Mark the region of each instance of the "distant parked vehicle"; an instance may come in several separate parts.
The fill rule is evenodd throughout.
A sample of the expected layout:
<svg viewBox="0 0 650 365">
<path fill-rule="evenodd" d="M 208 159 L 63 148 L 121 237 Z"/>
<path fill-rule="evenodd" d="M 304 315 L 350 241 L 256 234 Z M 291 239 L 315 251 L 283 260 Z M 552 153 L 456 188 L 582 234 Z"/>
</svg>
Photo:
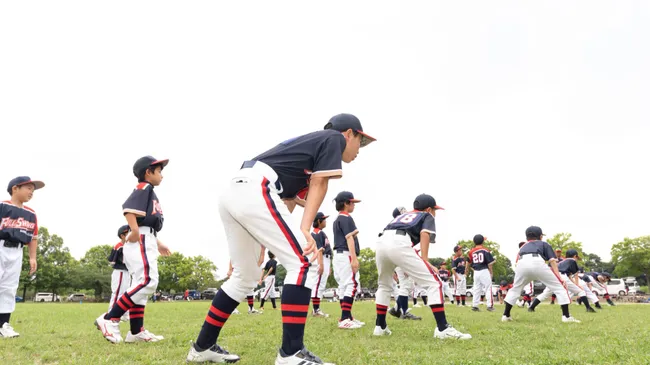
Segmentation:
<svg viewBox="0 0 650 365">
<path fill-rule="evenodd" d="M 19 296 L 15 296 L 15 299 L 16 303 L 20 302 L 24 302 L 24 299 L 23 298 Z"/>
<path fill-rule="evenodd" d="M 336 294 L 336 289 L 332 288 L 327 288 L 323 293 L 323 299 L 334 300 L 336 300 L 337 295 Z"/>
<path fill-rule="evenodd" d="M 624 296 L 628 295 L 628 290 L 627 290 L 625 281 L 621 279 L 612 279 L 608 282 L 607 286 L 607 290 L 611 296 Z"/>
<path fill-rule="evenodd" d="M 219 289 L 213 288 L 207 288 L 207 289 L 203 291 L 200 295 L 200 299 L 207 299 L 212 300 L 215 296 L 218 290 Z"/>
<path fill-rule="evenodd" d="M 56 301 L 61 302 L 61 298 L 57 295 L 52 293 L 46 293 L 40 292 L 42 293 L 36 293 L 34 297 L 34 301 L 37 302 L 51 302 Z"/>
<path fill-rule="evenodd" d="M 86 299 L 86 295 L 81 293 L 77 293 L 75 294 L 71 294 L 67 299 L 67 301 L 71 302 L 74 301 L 74 302 L 81 301 Z"/>
</svg>

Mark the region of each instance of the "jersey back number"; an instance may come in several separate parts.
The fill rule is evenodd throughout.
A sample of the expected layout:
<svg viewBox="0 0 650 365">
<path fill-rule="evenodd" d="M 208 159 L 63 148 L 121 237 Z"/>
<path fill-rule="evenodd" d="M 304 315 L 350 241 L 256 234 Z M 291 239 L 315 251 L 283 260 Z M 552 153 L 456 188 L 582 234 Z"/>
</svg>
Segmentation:
<svg viewBox="0 0 650 365">
<path fill-rule="evenodd" d="M 413 213 L 406 213 L 396 217 L 390 224 L 400 223 L 405 224 L 409 224 L 413 222 L 417 217 L 417 214 Z"/>
<path fill-rule="evenodd" d="M 483 252 L 476 252 L 472 254 L 472 263 L 480 264 L 484 263 L 485 259 Z"/>
</svg>

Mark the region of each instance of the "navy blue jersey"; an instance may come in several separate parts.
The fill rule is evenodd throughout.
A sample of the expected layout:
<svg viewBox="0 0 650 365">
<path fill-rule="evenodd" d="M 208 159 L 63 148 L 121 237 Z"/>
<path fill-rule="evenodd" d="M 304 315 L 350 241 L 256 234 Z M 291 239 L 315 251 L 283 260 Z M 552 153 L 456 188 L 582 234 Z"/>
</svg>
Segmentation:
<svg viewBox="0 0 650 365">
<path fill-rule="evenodd" d="M 594 282 L 599 282 L 598 280 L 598 276 L 601 274 L 598 272 L 587 272 L 589 273 L 585 273 L 585 277 L 587 277 L 591 280 L 588 280 Z"/>
<path fill-rule="evenodd" d="M 469 252 L 468 257 L 470 263 L 473 269 L 477 271 L 488 269 L 488 265 L 494 262 L 495 260 L 490 251 L 482 246 L 476 246 Z"/>
<path fill-rule="evenodd" d="M 154 191 L 154 188 L 151 184 L 144 182 L 138 184 L 129 197 L 122 206 L 124 214 L 131 213 L 136 216 L 138 226 L 144 226 L 153 228 L 156 232 L 162 229 L 164 219 L 162 209 L 159 203 L 159 201 Z"/>
<path fill-rule="evenodd" d="M 275 171 L 282 186 L 281 198 L 294 198 L 300 193 L 304 193 L 308 188 L 311 176 L 320 176 L 337 178 L 342 176 L 342 154 L 347 143 L 341 132 L 333 130 L 323 130 L 290 139 L 263 153 L 252 160 L 264 162 Z"/>
<path fill-rule="evenodd" d="M 568 258 L 570 259 L 565 259 L 561 261 L 558 265 L 558 271 L 563 274 L 570 275 L 568 276 L 575 274 L 579 271 L 579 268 L 577 263 L 574 259 Z"/>
<path fill-rule="evenodd" d="M 439 269 L 438 271 L 438 275 L 441 280 L 446 282 L 449 280 L 450 272 L 447 270 L 443 269 Z"/>
<path fill-rule="evenodd" d="M 128 270 L 123 260 L 123 242 L 118 242 L 113 248 L 108 258 L 108 260 L 113 268 L 113 269 L 118 270 Z"/>
<path fill-rule="evenodd" d="M 404 230 L 409 236 L 413 245 L 416 245 L 420 243 L 420 235 L 422 231 L 430 233 L 430 242 L 434 243 L 436 235 L 435 218 L 430 213 L 419 211 L 412 211 L 400 215 L 393 219 L 385 228 L 385 230 Z"/>
<path fill-rule="evenodd" d="M 518 255 L 520 257 L 525 254 L 537 254 L 542 257 L 546 262 L 552 259 L 556 259 L 555 253 L 550 244 L 544 241 L 536 240 L 525 242 L 525 244 L 520 248 Z"/>
<path fill-rule="evenodd" d="M 313 232 L 311 234 L 315 241 L 317 245 L 318 250 L 319 249 L 324 248 L 323 255 L 332 255 L 332 252 L 328 237 L 326 236 L 325 232 L 318 228 L 315 228 Z"/>
<path fill-rule="evenodd" d="M 458 274 L 465 274 L 465 270 L 466 262 L 465 258 L 462 256 L 458 257 L 454 257 L 452 261 L 452 271 L 454 271 Z"/>
<path fill-rule="evenodd" d="M 267 270 L 273 269 L 271 273 L 268 275 L 276 275 L 277 263 L 278 262 L 274 259 L 269 259 L 271 260 L 268 260 L 264 268 L 264 271 L 269 271 Z"/>
<path fill-rule="evenodd" d="M 22 208 L 12 204 L 12 201 L 4 201 L 0 203 L 0 240 L 4 240 L 8 242 L 19 243 L 24 245 L 28 244 L 34 239 L 38 238 L 38 226 L 36 214 L 31 208 L 24 206 Z"/>
<path fill-rule="evenodd" d="M 346 236 L 353 234 L 354 236 L 354 242 L 355 252 L 357 256 L 360 254 L 359 242 L 356 234 L 358 231 L 353 219 L 349 214 L 341 211 L 339 215 L 333 224 L 334 244 L 334 249 L 338 251 L 349 251 Z"/>
</svg>

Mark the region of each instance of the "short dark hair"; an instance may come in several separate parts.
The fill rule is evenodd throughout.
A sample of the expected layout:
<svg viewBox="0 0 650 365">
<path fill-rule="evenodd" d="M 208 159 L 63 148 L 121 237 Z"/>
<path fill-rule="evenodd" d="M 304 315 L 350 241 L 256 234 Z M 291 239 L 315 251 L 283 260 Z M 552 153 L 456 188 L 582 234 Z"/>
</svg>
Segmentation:
<svg viewBox="0 0 650 365">
<path fill-rule="evenodd" d="M 331 122 L 329 122 L 324 126 L 324 130 L 332 129 L 333 125 Z M 359 132 L 353 129 L 353 136 L 355 136 L 355 138 L 358 134 L 359 136 Z M 350 129 L 352 129 L 351 127 Z"/>
<path fill-rule="evenodd" d="M 275 257 L 275 255 L 270 251 L 268 251 L 268 255 L 270 259 L 276 258 Z"/>
<path fill-rule="evenodd" d="M 141 173 L 138 177 L 138 181 L 141 182 L 145 182 L 146 171 L 150 171 L 152 174 L 156 172 L 155 171 L 157 167 L 160 167 L 162 172 L 163 168 L 164 168 L 162 164 L 155 164 L 157 165 L 152 165 L 148 167 L 144 170 Z"/>
<path fill-rule="evenodd" d="M 318 228 L 318 227 L 320 224 L 321 220 L 315 220 L 313 223 L 313 228 Z"/>
<path fill-rule="evenodd" d="M 346 203 L 349 203 L 349 201 L 339 201 L 335 203 L 335 206 L 336 210 L 340 212 L 341 211 L 344 209 Z"/>
</svg>

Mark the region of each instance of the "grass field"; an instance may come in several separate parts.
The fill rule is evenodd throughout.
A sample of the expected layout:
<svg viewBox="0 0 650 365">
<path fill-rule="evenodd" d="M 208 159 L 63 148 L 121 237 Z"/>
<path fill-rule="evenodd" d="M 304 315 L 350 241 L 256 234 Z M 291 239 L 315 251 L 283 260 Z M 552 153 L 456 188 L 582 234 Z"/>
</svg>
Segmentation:
<svg viewBox="0 0 650 365">
<path fill-rule="evenodd" d="M 336 329 L 336 318 L 309 318 L 306 334 L 308 348 L 326 360 L 340 364 L 564 364 L 650 364 L 650 305 L 621 305 L 614 307 L 607 306 L 599 313 L 587 314 L 582 307 L 571 305 L 572 313 L 582 324 L 562 324 L 559 306 L 541 305 L 534 314 L 516 307 L 512 311 L 515 322 L 500 323 L 502 305 L 493 314 L 485 311 L 474 313 L 468 308 L 447 307 L 448 320 L 460 330 L 471 333 L 474 339 L 467 341 L 433 340 L 434 321 L 429 308 L 414 308 L 413 312 L 424 317 L 422 321 L 399 321 L 389 316 L 388 323 L 393 332 L 393 336 L 376 338 L 371 335 L 374 325 L 374 302 L 359 302 L 354 305 L 354 316 L 367 323 L 364 329 L 349 331 Z M 183 364 L 191 341 L 196 338 L 209 304 L 204 302 L 159 302 L 148 305 L 145 326 L 154 333 L 165 336 L 165 340 L 158 343 L 125 344 L 113 345 L 106 341 L 91 323 L 106 308 L 105 304 L 46 304 L 20 303 L 12 318 L 12 324 L 22 337 L 11 339 L 0 339 L 0 364 Z M 241 305 L 239 309 L 243 314 L 232 316 L 222 332 L 220 344 L 243 358 L 238 364 L 273 364 L 281 332 L 280 312 L 267 309 L 264 314 L 256 316 L 246 315 L 246 305 Z M 323 310 L 334 315 L 339 312 L 338 303 L 324 303 Z M 121 324 L 123 336 L 128 330 L 128 324 Z"/>
</svg>

